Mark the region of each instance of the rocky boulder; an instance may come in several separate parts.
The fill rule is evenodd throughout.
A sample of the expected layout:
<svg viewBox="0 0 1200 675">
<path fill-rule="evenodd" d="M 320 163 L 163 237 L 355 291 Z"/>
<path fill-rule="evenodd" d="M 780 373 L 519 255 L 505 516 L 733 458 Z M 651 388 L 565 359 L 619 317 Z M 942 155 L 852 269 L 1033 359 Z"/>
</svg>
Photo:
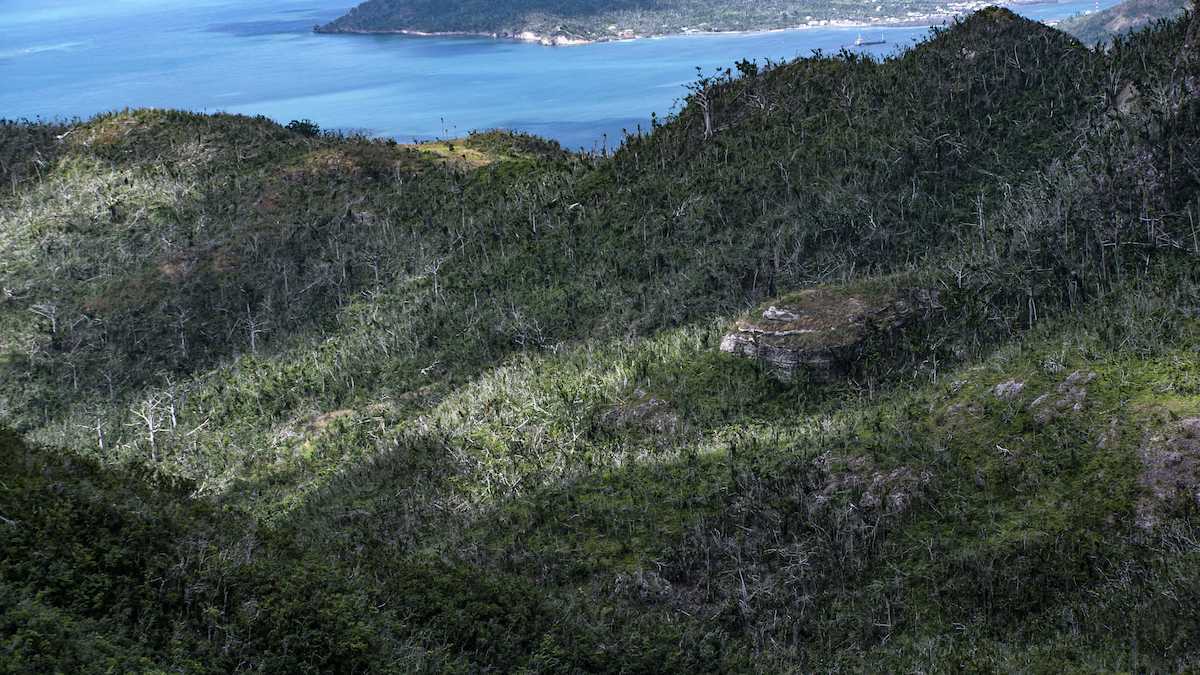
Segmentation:
<svg viewBox="0 0 1200 675">
<path fill-rule="evenodd" d="M 790 381 L 801 369 L 815 380 L 827 381 L 846 371 L 861 357 L 867 342 L 873 336 L 886 336 L 939 308 L 936 291 L 919 289 L 899 290 L 864 284 L 853 287 L 816 287 L 802 290 L 767 302 L 737 321 L 721 341 L 720 351 L 761 361 L 778 378 Z"/>
</svg>

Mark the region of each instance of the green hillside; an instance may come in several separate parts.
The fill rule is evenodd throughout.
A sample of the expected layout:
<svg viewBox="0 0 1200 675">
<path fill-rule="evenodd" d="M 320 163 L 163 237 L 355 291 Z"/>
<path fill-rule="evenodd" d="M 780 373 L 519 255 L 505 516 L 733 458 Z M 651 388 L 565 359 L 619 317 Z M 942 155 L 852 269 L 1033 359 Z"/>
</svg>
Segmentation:
<svg viewBox="0 0 1200 675">
<path fill-rule="evenodd" d="M 379 32 L 460 33 L 518 37 L 527 32 L 550 44 L 556 40 L 599 40 L 690 32 L 763 30 L 794 27 L 826 21 L 890 22 L 919 22 L 922 17 L 945 16 L 957 13 L 945 3 L 934 0 L 884 0 L 875 4 L 854 0 L 460 0 L 452 3 L 429 0 L 366 0 L 338 19 L 316 29 L 320 32 Z"/>
<path fill-rule="evenodd" d="M 0 123 L 0 441 L 0 672 L 747 672 L 1178 671 L 1200 668 L 1200 237 L 1200 22 L 1190 13 L 1096 52 L 1054 29 L 988 8 L 883 63 L 849 53 L 767 66 L 745 62 L 697 82 L 680 113 L 630 136 L 613 156 L 571 154 L 540 138 L 492 132 L 421 147 L 320 133 L 309 125 L 153 110 L 119 112 L 72 124 Z"/>
<path fill-rule="evenodd" d="M 1185 11 L 1190 5 L 1189 0 L 1126 0 L 1110 8 L 1070 18 L 1060 24 L 1059 28 L 1077 37 L 1086 44 L 1109 43 L 1116 36 L 1126 34 L 1145 27 L 1157 21 L 1174 18 Z"/>
</svg>

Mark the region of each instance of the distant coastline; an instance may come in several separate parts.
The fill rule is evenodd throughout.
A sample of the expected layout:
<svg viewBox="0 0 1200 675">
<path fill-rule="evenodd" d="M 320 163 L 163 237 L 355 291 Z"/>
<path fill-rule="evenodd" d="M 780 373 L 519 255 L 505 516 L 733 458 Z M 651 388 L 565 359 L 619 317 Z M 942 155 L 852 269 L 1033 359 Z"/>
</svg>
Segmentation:
<svg viewBox="0 0 1200 675">
<path fill-rule="evenodd" d="M 346 25 L 338 21 L 314 27 L 314 32 L 324 34 L 403 35 L 417 37 L 467 37 L 511 41 L 549 46 L 571 46 L 677 36 L 734 35 L 769 33 L 820 28 L 846 28 L 867 30 L 874 28 L 907 28 L 940 25 L 990 6 L 999 4 L 1009 7 L 1052 3 L 1056 0 L 1010 0 L 1004 3 L 993 0 L 962 0 L 937 6 L 936 11 L 910 11 L 901 15 L 848 19 L 813 19 L 789 25 L 771 25 L 768 21 L 759 27 L 722 30 L 718 29 L 664 26 L 664 31 L 651 31 L 619 28 L 615 25 L 608 26 L 607 31 L 585 36 L 573 31 L 563 30 L 549 31 L 526 28 L 522 30 L 478 31 L 434 30 L 410 28 L 374 28 Z"/>
<path fill-rule="evenodd" d="M 335 28 L 321 25 L 313 29 L 315 33 L 327 34 L 376 35 L 402 35 L 416 37 L 468 37 L 512 41 L 550 46 L 575 46 L 600 43 L 681 36 L 706 36 L 762 34 L 822 28 L 900 28 L 938 25 L 991 4 L 987 2 L 978 2 L 979 7 L 954 13 L 944 13 L 902 17 L 891 17 L 869 21 L 837 20 L 817 20 L 789 26 L 738 30 L 708 30 L 690 29 L 657 33 L 636 33 L 630 32 L 586 38 L 564 34 L 546 34 L 528 30 L 517 33 L 503 32 L 439 31 L 426 31 L 407 29 L 377 29 Z"/>
<path fill-rule="evenodd" d="M 403 35 L 417 37 L 471 37 L 500 40 L 507 40 L 541 44 L 545 46 L 572 46 L 625 39 L 632 39 L 649 36 L 635 36 L 628 38 L 604 38 L 592 39 L 580 38 L 563 35 L 545 35 L 530 31 L 524 31 L 516 34 L 497 32 L 493 33 L 461 31 L 424 31 L 405 29 L 364 29 L 316 27 L 313 32 L 321 34 L 389 35 Z"/>
</svg>

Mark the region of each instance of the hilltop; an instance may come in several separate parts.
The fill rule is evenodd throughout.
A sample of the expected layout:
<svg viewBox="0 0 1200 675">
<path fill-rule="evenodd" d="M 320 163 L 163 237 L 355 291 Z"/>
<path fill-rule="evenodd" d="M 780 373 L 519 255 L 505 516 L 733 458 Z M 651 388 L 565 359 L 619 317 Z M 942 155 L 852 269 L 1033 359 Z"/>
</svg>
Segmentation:
<svg viewBox="0 0 1200 675">
<path fill-rule="evenodd" d="M 935 0 L 886 0 L 878 4 L 840 0 L 821 2 L 814 0 L 579 0 L 470 0 L 452 3 L 423 0 L 367 0 L 342 17 L 316 29 L 322 33 L 405 33 L 423 35 L 478 35 L 562 45 L 596 41 L 696 32 L 720 32 L 779 29 L 833 23 L 893 24 L 917 24 L 955 15 L 966 9 L 983 7 L 986 2 L 949 4 Z"/>
<path fill-rule="evenodd" d="M 1070 18 L 1060 23 L 1058 28 L 1074 35 L 1086 44 L 1109 43 L 1116 36 L 1126 34 L 1145 27 L 1157 21 L 1175 17 L 1184 12 L 1191 3 L 1187 0 L 1126 0 L 1116 6 L 1103 10 Z"/>
<path fill-rule="evenodd" d="M 238 116 L 135 109 L 68 124 L 0 123 L 0 427 L 0 672 L 747 672 L 1179 671 L 1200 666 L 1200 563 L 1196 518 L 1200 488 L 1200 169 L 1200 21 L 1189 13 L 1096 51 L 1056 30 L 991 7 L 882 62 L 849 52 L 766 65 L 744 61 L 694 83 L 685 107 L 609 155 L 576 155 L 535 137 L 496 132 L 416 147 Z"/>
</svg>

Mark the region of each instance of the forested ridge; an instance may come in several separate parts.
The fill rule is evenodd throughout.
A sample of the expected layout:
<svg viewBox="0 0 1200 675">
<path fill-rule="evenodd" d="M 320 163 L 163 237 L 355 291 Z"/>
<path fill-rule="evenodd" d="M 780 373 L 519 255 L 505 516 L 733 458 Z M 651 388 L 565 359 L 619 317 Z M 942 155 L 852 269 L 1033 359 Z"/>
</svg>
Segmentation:
<svg viewBox="0 0 1200 675">
<path fill-rule="evenodd" d="M 439 2 L 431 0 L 366 0 L 338 19 L 316 29 L 320 32 L 377 32 L 460 33 L 514 37 L 526 32 L 547 40 L 560 39 L 597 40 L 691 32 L 758 30 L 789 28 L 826 21 L 891 22 L 917 20 L 922 17 L 948 16 L 961 12 L 961 6 L 934 0 L 884 0 L 879 3 L 865 3 L 852 0 L 549 0 L 465 0 L 454 2 Z"/>
<path fill-rule="evenodd" d="M 1156 21 L 1172 19 L 1185 11 L 1191 4 L 1186 0 L 1126 0 L 1112 7 L 1069 18 L 1059 24 L 1059 28 L 1074 35 L 1086 44 L 1091 45 L 1108 42 L 1116 35 L 1124 34 L 1144 28 Z"/>
<path fill-rule="evenodd" d="M 1092 50 L 1058 30 L 989 7 L 884 62 L 847 52 L 769 64 L 744 61 L 695 82 L 681 111 L 629 135 L 615 154 L 576 155 L 535 137 L 493 131 L 419 146 L 321 132 L 312 123 L 155 110 L 122 111 L 71 124 L 0 123 L 0 663 L 1 672 L 480 672 L 1179 671 L 1200 667 L 1200 548 L 1196 547 L 1200 458 L 1200 22 L 1192 12 Z M 866 339 L 828 372 L 802 369 L 790 378 L 722 348 L 731 329 L 803 304 L 904 307 L 910 322 Z"/>
</svg>

